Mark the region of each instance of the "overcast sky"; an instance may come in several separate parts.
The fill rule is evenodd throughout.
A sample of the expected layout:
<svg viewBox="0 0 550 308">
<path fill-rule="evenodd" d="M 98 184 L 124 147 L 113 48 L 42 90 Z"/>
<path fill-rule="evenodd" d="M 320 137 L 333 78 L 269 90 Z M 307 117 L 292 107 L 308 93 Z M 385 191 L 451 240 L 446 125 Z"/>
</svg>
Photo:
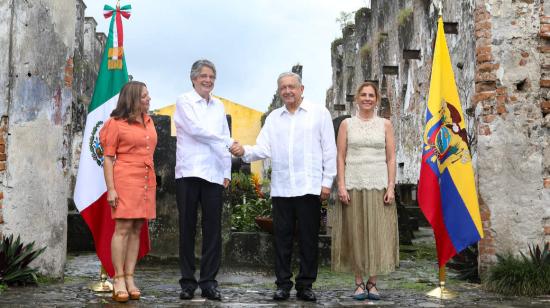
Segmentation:
<svg viewBox="0 0 550 308">
<path fill-rule="evenodd" d="M 304 97 L 324 105 L 326 91 L 331 85 L 330 43 L 341 34 L 340 26 L 336 21 L 342 11 L 352 12 L 368 4 L 366 0 L 158 0 L 121 1 L 121 5 L 132 4 L 132 17 L 124 22 L 124 43 L 129 74 L 136 80 L 145 81 L 152 97 L 151 109 L 173 104 L 179 94 L 190 90 L 189 69 L 194 60 L 205 58 L 214 62 L 217 69 L 217 79 L 213 93 L 249 107 L 265 112 L 276 89 L 276 77 L 299 62 L 303 67 Z M 84 0 L 87 6 L 86 15 L 94 17 L 98 23 L 97 31 L 108 33 L 108 21 L 102 16 L 104 3 L 115 7 L 116 0 Z"/>
</svg>

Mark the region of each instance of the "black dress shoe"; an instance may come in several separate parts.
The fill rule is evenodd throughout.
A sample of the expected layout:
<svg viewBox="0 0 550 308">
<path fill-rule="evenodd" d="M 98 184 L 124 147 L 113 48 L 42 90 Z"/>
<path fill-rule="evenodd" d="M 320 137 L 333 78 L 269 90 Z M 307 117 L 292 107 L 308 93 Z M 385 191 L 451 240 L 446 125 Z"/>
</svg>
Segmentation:
<svg viewBox="0 0 550 308">
<path fill-rule="evenodd" d="M 211 287 L 209 288 L 203 289 L 201 295 L 202 297 L 206 297 L 207 299 L 220 301 L 221 299 L 221 294 L 219 290 L 215 287 Z"/>
<path fill-rule="evenodd" d="M 194 296 L 194 290 L 190 289 L 183 289 L 180 293 L 180 299 L 187 300 L 189 300 L 193 298 Z"/>
<path fill-rule="evenodd" d="M 279 288 L 274 292 L 273 297 L 274 300 L 286 300 L 289 298 L 290 294 L 290 290 L 286 290 L 286 289 Z"/>
<path fill-rule="evenodd" d="M 304 301 L 316 301 L 316 296 L 312 289 L 310 288 L 303 288 L 305 289 L 298 290 L 296 295 L 298 299 L 300 299 Z"/>
</svg>

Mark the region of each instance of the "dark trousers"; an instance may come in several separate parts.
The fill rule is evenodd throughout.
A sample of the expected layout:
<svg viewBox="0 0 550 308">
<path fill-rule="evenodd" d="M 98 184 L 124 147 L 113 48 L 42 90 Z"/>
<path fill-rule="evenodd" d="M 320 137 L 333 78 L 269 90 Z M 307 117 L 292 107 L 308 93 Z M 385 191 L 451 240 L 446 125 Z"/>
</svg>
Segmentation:
<svg viewBox="0 0 550 308">
<path fill-rule="evenodd" d="M 209 182 L 203 179 L 194 177 L 180 178 L 176 180 L 176 198 L 179 215 L 179 232 L 180 238 L 179 247 L 181 278 L 179 282 L 182 289 L 190 289 L 195 290 L 198 285 L 203 289 L 217 286 L 216 276 L 220 267 L 221 259 L 221 221 L 223 201 L 222 202 L 223 186 L 218 184 Z M 202 242 L 202 253 L 200 265 L 200 278 L 198 284 L 194 275 L 195 271 L 195 243 L 196 229 L 198 206 L 200 202 L 201 208 Z"/>
<path fill-rule="evenodd" d="M 278 288 L 290 290 L 293 285 L 291 280 L 292 275 L 291 264 L 293 241 L 296 227 L 299 246 L 300 270 L 295 280 L 296 282 L 295 288 L 298 290 L 311 287 L 317 276 L 318 266 L 318 235 L 320 224 L 320 214 L 321 202 L 318 195 L 305 195 L 297 197 L 272 197 L 273 208 L 272 211 L 273 215 L 274 237 L 276 260 L 275 265 L 276 279 L 276 284 Z"/>
</svg>

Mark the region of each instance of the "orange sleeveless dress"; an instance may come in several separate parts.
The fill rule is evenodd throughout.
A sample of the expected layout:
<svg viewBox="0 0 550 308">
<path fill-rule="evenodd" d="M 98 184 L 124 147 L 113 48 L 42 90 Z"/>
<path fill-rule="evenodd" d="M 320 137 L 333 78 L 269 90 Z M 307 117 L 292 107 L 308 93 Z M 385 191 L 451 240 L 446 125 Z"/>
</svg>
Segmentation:
<svg viewBox="0 0 550 308">
<path fill-rule="evenodd" d="M 156 178 L 154 169 L 153 156 L 157 142 L 157 135 L 152 118 L 145 114 L 144 118 L 145 126 L 140 123 L 129 124 L 126 120 L 110 118 L 106 121 L 99 135 L 105 156 L 114 156 L 115 158 L 113 174 L 115 189 L 119 198 L 116 209 L 111 209 L 112 218 L 135 219 L 141 218 L 152 219 L 156 218 Z"/>
</svg>

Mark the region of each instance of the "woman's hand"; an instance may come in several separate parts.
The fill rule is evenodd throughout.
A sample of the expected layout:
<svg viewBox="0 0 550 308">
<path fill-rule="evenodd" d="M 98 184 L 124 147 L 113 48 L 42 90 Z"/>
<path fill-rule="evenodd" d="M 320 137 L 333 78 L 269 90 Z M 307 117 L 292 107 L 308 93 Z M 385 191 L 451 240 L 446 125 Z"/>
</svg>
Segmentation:
<svg viewBox="0 0 550 308">
<path fill-rule="evenodd" d="M 391 205 L 395 201 L 395 197 L 394 188 L 392 187 L 388 187 L 385 194 L 384 195 L 384 201 L 385 205 Z"/>
<path fill-rule="evenodd" d="M 342 204 L 349 204 L 350 200 L 350 198 L 348 192 L 345 188 L 346 187 L 339 187 L 338 191 L 338 195 L 339 199 L 340 200 Z"/>
<path fill-rule="evenodd" d="M 114 209 L 116 209 L 118 201 L 118 196 L 116 190 L 112 189 L 107 191 L 107 200 L 110 206 Z"/>
</svg>

